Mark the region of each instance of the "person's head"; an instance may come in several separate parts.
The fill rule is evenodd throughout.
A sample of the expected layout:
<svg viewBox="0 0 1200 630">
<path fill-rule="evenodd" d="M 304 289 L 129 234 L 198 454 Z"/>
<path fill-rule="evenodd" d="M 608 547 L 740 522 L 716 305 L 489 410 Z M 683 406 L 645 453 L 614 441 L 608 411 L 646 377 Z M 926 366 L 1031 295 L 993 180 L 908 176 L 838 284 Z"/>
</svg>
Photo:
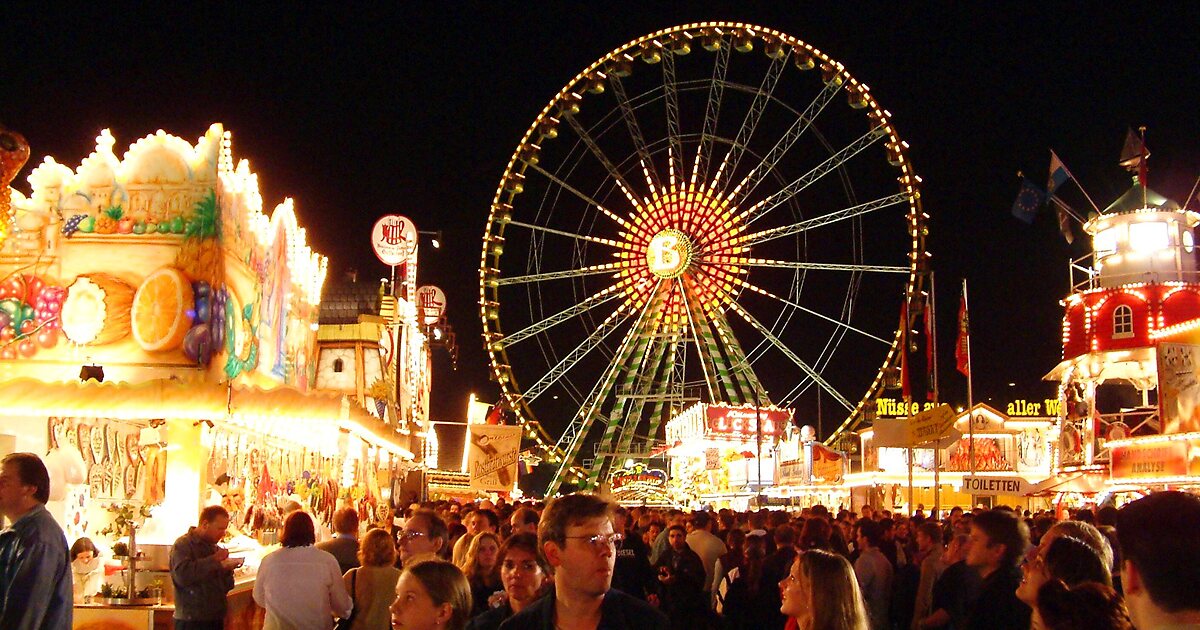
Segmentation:
<svg viewBox="0 0 1200 630">
<path fill-rule="evenodd" d="M 940 547 L 942 540 L 942 528 L 937 522 L 927 521 L 918 526 L 916 534 L 916 540 L 919 550 L 923 552 L 928 552 L 936 547 Z"/>
<path fill-rule="evenodd" d="M 405 568 L 396 585 L 396 598 L 390 608 L 392 627 L 420 630 L 461 630 L 465 627 L 472 608 L 470 585 L 462 572 L 451 563 L 438 560 L 425 560 Z"/>
<path fill-rule="evenodd" d="M 406 520 L 403 530 L 398 533 L 397 540 L 399 554 L 402 564 L 406 565 L 416 556 L 430 557 L 440 553 L 446 544 L 448 532 L 445 522 L 433 512 L 425 510 L 419 510 Z"/>
<path fill-rule="evenodd" d="M 1111 545 L 1103 534 L 1092 524 L 1077 520 L 1068 520 L 1055 523 L 1044 533 L 1039 544 L 1044 547 L 1057 538 L 1066 536 L 1075 538 L 1093 548 L 1101 557 L 1107 567 L 1112 568 L 1113 552 Z"/>
<path fill-rule="evenodd" d="M 521 507 L 513 512 L 510 518 L 510 522 L 513 535 L 520 533 L 529 533 L 536 537 L 539 518 L 538 514 L 534 509 L 527 507 Z"/>
<path fill-rule="evenodd" d="M 88 537 L 81 537 L 74 542 L 70 549 L 70 557 L 71 561 L 80 560 L 86 562 L 95 558 L 99 555 L 99 551 L 93 542 Z"/>
<path fill-rule="evenodd" d="M 485 531 L 472 538 L 467 550 L 467 560 L 463 568 L 466 575 L 470 578 L 480 578 L 495 575 L 498 567 L 497 560 L 500 543 L 498 536 L 494 533 Z"/>
<path fill-rule="evenodd" d="M 801 553 L 792 564 L 789 574 L 779 583 L 782 613 L 797 620 L 800 630 L 809 630 L 830 628 L 866 630 L 868 622 L 864 604 L 853 569 L 843 556 L 822 550 L 815 549 Z"/>
<path fill-rule="evenodd" d="M 49 473 L 41 459 L 36 454 L 24 452 L 8 454 L 0 462 L 2 469 L 0 473 L 0 513 L 14 521 L 39 504 L 43 505 L 49 501 L 50 487 Z"/>
<path fill-rule="evenodd" d="M 1117 533 L 1122 555 L 1122 582 L 1126 600 L 1134 622 L 1139 627 L 1149 626 L 1152 618 L 1165 616 L 1196 615 L 1200 612 L 1200 565 L 1200 497 L 1179 491 L 1154 492 L 1119 509 L 1117 520 Z"/>
<path fill-rule="evenodd" d="M 360 522 L 357 511 L 351 507 L 344 507 L 335 512 L 333 518 L 333 525 L 334 531 L 338 534 L 353 536 L 357 535 Z"/>
<path fill-rule="evenodd" d="M 741 529 L 733 528 L 728 530 L 725 541 L 728 549 L 732 551 L 739 551 L 743 549 L 746 536 L 746 532 Z"/>
<path fill-rule="evenodd" d="M 476 533 L 487 532 L 498 533 L 499 529 L 499 518 L 496 512 L 491 509 L 484 508 L 475 511 L 475 523 Z"/>
<path fill-rule="evenodd" d="M 303 511 L 291 513 L 284 521 L 283 531 L 280 537 L 280 542 L 282 546 L 287 548 L 309 546 L 315 544 L 315 528 L 311 517 Z"/>
<path fill-rule="evenodd" d="M 396 550 L 391 535 L 383 529 L 370 529 L 364 536 L 360 542 L 357 556 L 362 566 L 393 566 L 396 558 Z"/>
<path fill-rule="evenodd" d="M 785 524 L 776 525 L 773 530 L 773 538 L 776 548 L 784 548 L 794 546 L 796 538 L 796 530 L 789 524 Z"/>
<path fill-rule="evenodd" d="M 809 518 L 804 524 L 799 539 L 799 546 L 803 549 L 810 549 L 819 548 L 824 549 L 829 547 L 832 527 L 826 519 L 822 518 Z"/>
<path fill-rule="evenodd" d="M 616 548 L 620 541 L 620 534 L 615 534 L 610 517 L 612 504 L 592 494 L 573 494 L 555 499 L 546 506 L 539 527 L 539 545 L 548 563 L 553 569 L 556 589 L 561 592 L 568 591 L 578 597 L 602 597 L 610 589 L 614 566 Z"/>
<path fill-rule="evenodd" d="M 654 542 L 664 529 L 664 524 L 656 520 L 649 524 L 644 535 L 644 540 L 647 545 L 652 545 Z"/>
<path fill-rule="evenodd" d="M 671 548 L 677 551 L 682 551 L 687 545 L 686 541 L 687 533 L 686 529 L 682 526 L 678 525 L 673 525 L 668 528 L 668 542 Z"/>
<path fill-rule="evenodd" d="M 1059 536 L 1046 545 L 1041 546 L 1030 553 L 1022 565 L 1023 579 L 1016 591 L 1018 598 L 1032 607 L 1035 603 L 1038 591 L 1047 581 L 1060 580 L 1068 586 L 1074 586 L 1084 582 L 1096 582 L 1111 586 L 1111 574 L 1096 551 L 1084 542 L 1070 536 Z"/>
<path fill-rule="evenodd" d="M 210 505 L 201 510 L 195 533 L 210 543 L 215 544 L 222 540 L 228 528 L 230 519 L 228 511 L 222 505 Z"/>
<path fill-rule="evenodd" d="M 709 531 L 710 529 L 711 516 L 708 512 L 702 511 L 694 513 L 691 517 L 690 523 L 693 530 L 698 530 Z"/>
<path fill-rule="evenodd" d="M 1003 566 L 1016 566 L 1028 547 L 1028 527 L 1013 512 L 1005 510 L 989 510 L 976 515 L 970 526 L 969 545 L 966 555 L 967 564 L 975 568 L 984 576 Z"/>
<path fill-rule="evenodd" d="M 946 550 L 943 555 L 943 561 L 947 566 L 958 562 L 964 560 L 966 551 L 968 547 L 968 535 L 959 533 L 952 535 L 947 545 Z"/>
<path fill-rule="evenodd" d="M 1046 630 L 1132 630 L 1134 626 L 1122 598 L 1112 587 L 1094 582 L 1085 582 L 1071 587 L 1058 580 L 1050 580 L 1037 591 L 1035 613 L 1041 620 L 1040 627 Z"/>
<path fill-rule="evenodd" d="M 859 520 L 856 525 L 857 531 L 857 537 L 856 541 L 860 549 L 865 549 L 878 546 L 882 540 L 882 530 L 878 522 L 863 518 Z"/>
<path fill-rule="evenodd" d="M 501 545 L 498 555 L 498 560 L 503 587 L 510 600 L 519 602 L 523 605 L 531 602 L 541 595 L 549 575 L 549 568 L 538 552 L 537 536 L 527 533 L 513 534 Z"/>
<path fill-rule="evenodd" d="M 303 507 L 298 501 L 292 500 L 288 500 L 282 505 L 281 514 L 284 518 L 295 512 L 302 511 Z"/>
</svg>

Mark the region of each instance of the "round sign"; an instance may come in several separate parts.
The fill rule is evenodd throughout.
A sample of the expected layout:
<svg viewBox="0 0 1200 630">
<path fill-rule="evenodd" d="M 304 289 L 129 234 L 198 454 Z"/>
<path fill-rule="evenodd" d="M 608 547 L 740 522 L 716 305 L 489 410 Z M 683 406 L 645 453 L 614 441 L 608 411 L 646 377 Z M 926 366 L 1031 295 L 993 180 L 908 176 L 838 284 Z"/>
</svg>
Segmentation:
<svg viewBox="0 0 1200 630">
<path fill-rule="evenodd" d="M 406 217 L 399 215 L 385 215 L 375 223 L 372 232 L 372 244 L 375 254 L 386 266 L 397 266 L 406 261 L 416 247 L 418 236 L 416 226 Z"/>
<path fill-rule="evenodd" d="M 418 288 L 416 292 L 416 301 L 422 323 L 428 325 L 436 324 L 445 312 L 446 298 L 442 289 L 433 285 L 427 285 Z"/>
<path fill-rule="evenodd" d="M 674 229 L 667 229 L 658 233 L 651 239 L 646 252 L 646 262 L 651 272 L 660 278 L 671 279 L 678 277 L 684 272 L 691 263 L 692 249 L 690 239 L 681 231 Z"/>
</svg>

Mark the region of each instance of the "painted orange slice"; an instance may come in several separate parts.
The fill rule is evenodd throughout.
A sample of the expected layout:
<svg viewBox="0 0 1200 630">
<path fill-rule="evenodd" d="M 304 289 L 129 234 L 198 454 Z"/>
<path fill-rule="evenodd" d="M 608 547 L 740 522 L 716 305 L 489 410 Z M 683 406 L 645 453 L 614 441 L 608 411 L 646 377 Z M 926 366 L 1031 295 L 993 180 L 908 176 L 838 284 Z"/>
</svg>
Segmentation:
<svg viewBox="0 0 1200 630">
<path fill-rule="evenodd" d="M 131 312 L 133 337 L 142 349 L 148 352 L 158 352 L 172 350 L 181 345 L 191 324 L 194 305 L 193 291 L 187 277 L 179 270 L 173 267 L 163 267 L 148 276 L 137 290 Z"/>
</svg>

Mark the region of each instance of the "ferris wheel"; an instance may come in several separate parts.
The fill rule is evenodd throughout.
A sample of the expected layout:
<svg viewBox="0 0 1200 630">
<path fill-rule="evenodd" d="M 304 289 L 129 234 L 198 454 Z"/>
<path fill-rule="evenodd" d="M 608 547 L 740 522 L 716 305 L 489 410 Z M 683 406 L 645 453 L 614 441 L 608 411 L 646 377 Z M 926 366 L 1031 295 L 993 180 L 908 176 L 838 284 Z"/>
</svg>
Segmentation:
<svg viewBox="0 0 1200 630">
<path fill-rule="evenodd" d="M 831 440 L 865 418 L 899 360 L 908 307 L 917 307 L 925 255 L 926 227 L 915 174 L 888 113 L 842 65 L 811 46 L 784 33 L 744 23 L 707 22 L 665 29 L 634 40 L 597 60 L 568 82 L 533 121 L 506 167 L 488 217 L 481 260 L 481 314 L 493 375 L 527 435 L 557 468 L 548 495 L 565 482 L 593 488 L 617 462 L 660 452 L 663 427 L 671 417 L 693 402 L 790 407 L 801 424 L 822 425 Z"/>
</svg>

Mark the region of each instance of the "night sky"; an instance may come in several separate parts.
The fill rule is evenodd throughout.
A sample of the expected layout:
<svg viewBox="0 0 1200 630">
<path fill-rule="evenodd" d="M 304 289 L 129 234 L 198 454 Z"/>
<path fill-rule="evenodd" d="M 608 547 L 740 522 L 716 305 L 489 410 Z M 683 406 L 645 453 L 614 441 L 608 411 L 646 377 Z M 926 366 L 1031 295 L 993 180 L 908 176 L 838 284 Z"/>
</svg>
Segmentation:
<svg viewBox="0 0 1200 630">
<path fill-rule="evenodd" d="M 1084 237 L 1067 247 L 1049 210 L 1028 227 L 1008 212 L 1018 190 L 1018 169 L 1044 185 L 1050 147 L 1054 149 L 1102 208 L 1128 188 L 1129 177 L 1116 163 L 1128 127 L 1147 126 L 1152 188 L 1182 203 L 1200 172 L 1200 70 L 1200 3 L 1152 3 L 964 3 L 752 3 L 734 10 L 729 3 L 433 3 L 387 12 L 362 4 L 319 10 L 283 5 L 268 10 L 201 4 L 168 13 L 128 7 L 51 10 L 41 5 L 2 8 L 6 47 L 0 58 L 0 122 L 28 137 L 34 156 L 17 182 L 28 193 L 25 175 L 45 154 L 73 167 L 89 152 L 100 129 L 111 127 L 120 148 L 160 128 L 194 142 L 213 121 L 233 132 L 234 156 L 252 160 L 268 209 L 290 195 L 313 248 L 330 257 L 331 281 L 353 266 L 372 278 L 387 275 L 370 250 L 369 228 L 381 214 L 407 214 L 422 229 L 444 231 L 442 250 L 424 249 L 419 280 L 446 288 L 461 350 L 457 373 L 442 354 L 436 361 L 434 416 L 461 418 L 468 390 L 492 400 L 498 389 L 488 381 L 477 307 L 480 240 L 491 201 L 507 160 L 533 119 L 562 85 L 591 62 L 629 40 L 667 26 L 711 19 L 744 21 L 782 30 L 825 51 L 870 87 L 911 149 L 909 155 L 924 180 L 924 208 L 932 217 L 929 247 L 937 274 L 944 399 L 965 402 L 965 380 L 952 371 L 952 345 L 959 282 L 968 277 L 971 289 L 976 399 L 1044 398 L 1054 390 L 1039 380 L 1060 359 L 1060 300 L 1069 292 L 1068 260 L 1088 252 Z M 1078 189 L 1070 185 L 1062 196 L 1076 209 L 1088 206 Z"/>
</svg>

